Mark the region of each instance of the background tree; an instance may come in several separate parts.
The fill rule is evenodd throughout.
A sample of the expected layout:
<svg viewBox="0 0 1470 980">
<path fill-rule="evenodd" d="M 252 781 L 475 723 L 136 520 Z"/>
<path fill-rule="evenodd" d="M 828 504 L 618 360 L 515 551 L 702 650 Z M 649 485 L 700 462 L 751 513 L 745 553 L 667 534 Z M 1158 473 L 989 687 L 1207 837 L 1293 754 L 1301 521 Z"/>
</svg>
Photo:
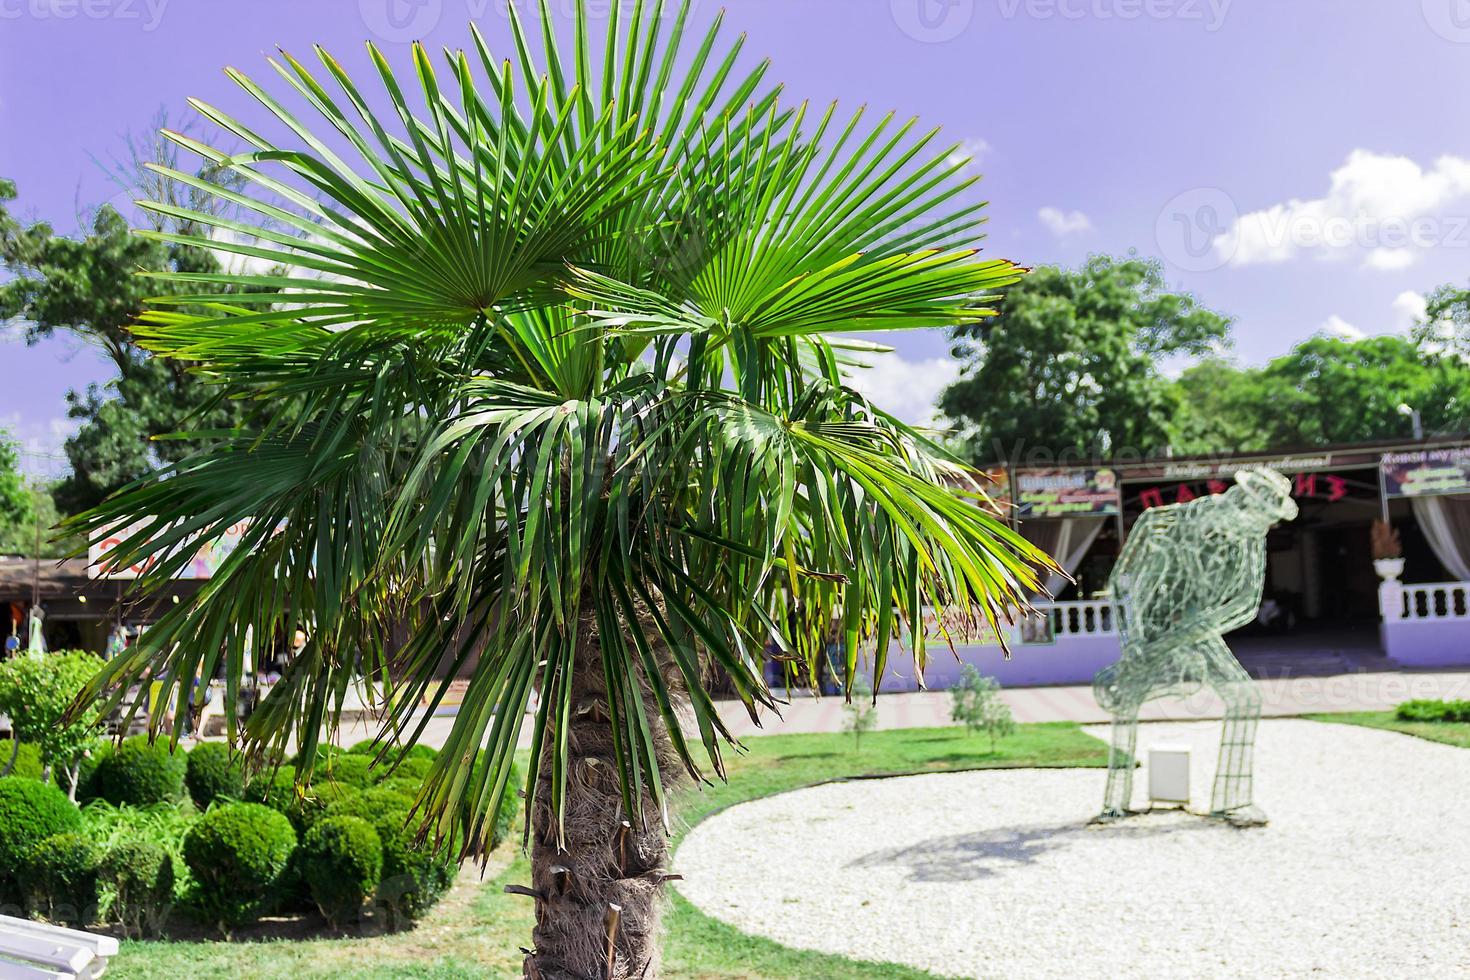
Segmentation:
<svg viewBox="0 0 1470 980">
<path fill-rule="evenodd" d="M 1470 288 L 1446 284 L 1434 290 L 1427 298 L 1425 316 L 1413 329 L 1413 336 L 1423 349 L 1442 350 L 1462 356 L 1470 356 Z"/>
<path fill-rule="evenodd" d="M 1062 456 L 1149 454 L 1166 447 L 1175 406 L 1171 384 L 1159 368 L 1162 359 L 1214 352 L 1227 342 L 1231 319 L 1200 306 L 1191 295 L 1168 291 L 1157 261 L 1097 255 L 1079 269 L 1040 267 L 1007 292 L 997 317 L 968 323 L 952 330 L 955 356 L 964 362 L 961 376 L 941 396 L 940 409 L 963 427 L 977 462 L 1013 459 L 1041 464 Z"/>
<path fill-rule="evenodd" d="M 1419 411 L 1426 433 L 1463 433 L 1470 425 L 1470 365 L 1440 344 L 1428 350 L 1422 342 L 1399 336 L 1376 336 L 1353 341 L 1318 335 L 1260 368 L 1240 368 L 1215 360 L 1186 370 L 1176 384 L 1181 408 L 1175 418 L 1174 448 L 1182 452 L 1246 451 L 1411 438 L 1412 422 L 1400 408 L 1405 404 Z"/>
<path fill-rule="evenodd" d="M 158 290 L 157 282 L 138 273 L 168 271 L 208 274 L 223 271 L 215 254 L 204 242 L 177 243 L 133 236 L 127 219 L 109 203 L 95 209 L 80 237 L 59 236 L 50 222 L 22 223 L 4 206 L 17 197 L 15 183 L 0 179 L 0 259 L 11 278 L 0 286 L 0 320 L 20 320 L 30 344 L 63 331 L 104 352 L 118 372 L 115 380 L 68 393 L 69 416 L 80 421 L 80 429 L 64 444 L 71 471 L 53 489 L 60 511 L 71 514 L 92 506 L 114 490 L 197 448 L 197 443 L 154 439 L 177 431 L 186 420 L 195 431 L 230 426 L 240 412 L 179 365 L 153 359 L 138 346 L 127 329 Z M 148 211 L 151 230 L 195 233 L 204 226 L 181 213 L 200 210 L 221 216 L 233 212 L 233 205 L 148 168 L 173 169 L 178 162 L 178 146 L 163 139 L 130 142 L 128 156 L 114 167 L 113 177 L 125 192 L 165 204 L 170 210 Z M 219 284 L 199 288 L 219 293 L 232 291 L 234 286 Z M 207 163 L 200 171 L 208 174 L 218 169 Z"/>
<path fill-rule="evenodd" d="M 7 430 L 0 429 L 0 535 L 6 535 L 12 528 L 32 525 L 35 514 L 34 503 L 20 468 L 19 447 Z M 0 552 L 6 550 L 0 545 Z"/>
<path fill-rule="evenodd" d="M 70 771 L 68 785 L 74 799 L 77 780 L 73 771 L 83 751 L 90 745 L 101 717 L 98 707 L 92 704 L 68 720 L 67 711 L 80 691 L 96 674 L 102 662 L 96 655 L 82 651 L 60 651 L 43 655 L 22 654 L 0 663 L 0 711 L 12 720 L 14 745 L 22 743 L 38 746 L 44 767 L 43 779 L 49 779 L 60 767 Z M 0 758 L 0 771 L 12 760 Z"/>
<path fill-rule="evenodd" d="M 933 603 L 990 628 L 1032 588 L 1046 559 L 980 506 L 954 458 L 841 383 L 849 332 L 952 327 L 990 315 L 988 301 L 1021 275 L 1011 263 L 978 256 L 980 206 L 966 198 L 965 161 L 909 123 L 783 104 L 762 63 L 743 71 L 717 20 L 691 50 L 679 51 L 690 3 L 611 5 L 605 50 L 591 42 L 586 4 L 576 4 L 575 48 L 564 58 L 551 25 L 524 24 L 511 4 L 516 51 L 502 58 L 476 32 L 471 52 L 448 52 L 443 68 L 415 44 L 411 82 L 369 49 L 382 89 L 369 97 L 325 51 L 317 72 L 287 55 L 275 67 L 301 99 L 271 97 L 240 73 L 231 76 L 277 118 L 283 142 L 207 107 L 203 111 L 247 148 L 229 155 L 196 140 L 179 141 L 247 183 L 254 205 L 293 233 L 249 227 L 259 247 L 237 241 L 238 225 L 199 211 L 180 216 L 231 236 L 164 230 L 149 239 L 269 260 L 281 273 L 168 271 L 176 294 L 143 315 L 135 334 L 150 351 L 199 373 L 246 410 L 242 423 L 76 522 L 92 533 L 124 519 L 145 522 L 108 560 L 158 559 L 137 585 L 163 588 L 195 545 L 249 519 L 239 546 L 197 597 L 173 607 L 88 688 L 116 703 L 129 682 L 152 669 L 184 717 L 190 677 L 224 675 L 229 702 L 239 693 L 245 639 L 307 630 L 310 638 L 243 731 L 248 751 L 279 756 L 294 735 L 304 777 L 353 677 L 393 690 L 383 740 L 411 742 L 422 729 L 415 713 L 445 662 L 471 671 L 465 700 L 418 801 L 426 836 L 474 853 L 488 845 L 522 725 L 530 724 L 531 764 L 524 786 L 537 922 L 524 972 L 542 980 L 655 978 L 669 784 L 721 774 L 725 731 L 704 682 L 706 664 L 717 663 L 752 716 L 775 703 L 764 678 L 767 642 L 810 669 L 839 622 L 849 685 L 867 643 L 881 678 L 889 640 Z M 230 305 L 187 312 L 222 285 L 238 290 Z M 168 175 L 227 197 L 231 192 L 173 169 Z M 316 120 L 326 136 L 315 137 L 287 104 Z M 276 307 L 266 289 L 291 289 L 292 304 Z M 401 648 L 383 644 L 395 627 L 410 637 Z"/>
</svg>

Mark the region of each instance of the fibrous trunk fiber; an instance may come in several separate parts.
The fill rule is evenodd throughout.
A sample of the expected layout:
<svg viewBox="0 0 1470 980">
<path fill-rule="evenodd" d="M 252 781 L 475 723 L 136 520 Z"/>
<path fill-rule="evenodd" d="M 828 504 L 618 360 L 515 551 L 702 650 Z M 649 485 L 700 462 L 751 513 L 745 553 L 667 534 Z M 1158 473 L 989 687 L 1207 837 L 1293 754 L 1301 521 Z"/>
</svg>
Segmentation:
<svg viewBox="0 0 1470 980">
<path fill-rule="evenodd" d="M 623 807 L 607 708 L 606 685 L 595 626 L 583 621 L 573 678 L 564 838 L 559 844 L 553 799 L 551 755 L 557 733 L 548 730 L 531 818 L 532 887 L 536 895 L 536 925 L 533 933 L 534 949 L 524 960 L 524 975 L 531 980 L 651 980 L 658 976 L 659 926 L 668 842 L 659 810 L 645 798 L 640 820 L 632 818 Z M 644 690 L 645 714 L 653 731 L 664 788 L 668 789 L 680 769 L 654 699 Z"/>
</svg>

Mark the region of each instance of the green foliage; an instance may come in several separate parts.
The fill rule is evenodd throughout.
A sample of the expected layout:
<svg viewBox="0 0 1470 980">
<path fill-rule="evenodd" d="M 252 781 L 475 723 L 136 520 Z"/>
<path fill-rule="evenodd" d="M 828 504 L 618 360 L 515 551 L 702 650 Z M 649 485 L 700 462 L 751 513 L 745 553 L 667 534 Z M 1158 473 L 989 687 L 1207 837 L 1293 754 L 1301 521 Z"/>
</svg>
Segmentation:
<svg viewBox="0 0 1470 980">
<path fill-rule="evenodd" d="M 297 841 L 296 833 L 287 817 L 265 806 L 251 803 L 232 803 L 214 807 L 198 819 L 185 835 L 183 853 L 196 885 L 197 902 L 204 914 L 223 927 L 243 924 L 268 911 L 279 897 L 281 884 Z"/>
<path fill-rule="evenodd" d="M 99 799 L 101 795 L 97 775 L 104 759 L 110 757 L 116 744 L 108 738 L 95 738 L 87 742 L 75 763 L 77 787 L 75 797 L 81 803 Z"/>
<path fill-rule="evenodd" d="M 281 768 L 260 772 L 247 782 L 242 794 L 244 800 L 265 805 L 286 816 L 299 833 L 303 833 L 334 802 L 355 797 L 358 792 L 357 788 L 344 782 L 334 782 L 322 774 L 320 781 L 299 788 L 293 770 Z"/>
<path fill-rule="evenodd" d="M 99 207 L 78 237 L 59 236 L 49 222 L 22 223 L 5 207 L 17 194 L 15 183 L 0 179 L 0 264 L 8 275 L 0 287 L 0 321 L 24 322 L 28 344 L 62 332 L 102 350 L 114 363 L 119 375 L 106 385 L 68 393 L 69 416 L 82 422 L 79 429 L 65 444 L 71 471 L 54 489 L 57 505 L 70 515 L 97 503 L 112 491 L 155 470 L 159 462 L 180 459 L 198 443 L 152 438 L 177 431 L 185 418 L 204 428 L 226 427 L 240 414 L 236 405 L 215 399 L 208 385 L 187 370 L 149 358 L 128 330 L 158 286 L 138 271 L 216 274 L 224 271 L 212 251 L 195 243 L 162 242 L 131 233 L 127 219 L 109 204 Z M 151 162 L 175 169 L 182 166 L 175 146 L 161 138 L 144 148 L 130 142 L 133 158 L 116 176 L 140 195 L 170 202 L 182 215 L 200 208 L 221 215 L 230 209 L 193 191 L 188 184 L 144 168 Z M 147 218 L 152 231 L 190 232 L 201 227 L 194 218 L 159 214 Z M 231 284 L 197 286 L 198 291 L 217 295 L 236 291 Z M 200 174 L 216 172 L 207 163 Z"/>
<path fill-rule="evenodd" d="M 329 762 L 317 769 L 314 776 L 314 784 L 319 785 L 326 782 L 334 782 L 356 789 L 366 789 L 372 785 L 376 777 L 385 770 L 379 769 L 371 769 L 372 759 L 366 756 L 340 753 Z"/>
<path fill-rule="evenodd" d="M 299 868 L 321 913 L 336 927 L 349 922 L 358 916 L 366 900 L 373 895 L 381 875 L 384 856 L 383 845 L 378 833 L 368 821 L 354 816 L 324 817 L 316 822 L 303 839 L 297 860 Z"/>
<path fill-rule="evenodd" d="M 198 808 L 205 809 L 218 798 L 241 800 L 244 786 L 244 772 L 242 760 L 224 743 L 202 742 L 187 754 L 185 782 L 190 797 Z"/>
<path fill-rule="evenodd" d="M 55 529 L 64 516 L 57 508 L 53 494 L 56 485 L 31 479 L 25 482 L 23 491 L 29 500 L 29 509 L 26 515 L 14 515 L 9 519 L 0 518 L 0 554 L 15 554 L 30 558 L 59 559 L 84 547 L 84 539 L 77 536 L 57 536 Z M 40 532 L 38 550 L 36 533 L 39 526 Z"/>
<path fill-rule="evenodd" d="M 39 750 L 36 746 L 22 742 L 18 744 L 12 739 L 0 739 L 0 774 L 40 780 L 43 772 L 43 764 Z M 4 772 L 6 765 L 11 765 L 9 772 Z"/>
<path fill-rule="evenodd" d="M 31 909 L 50 921 L 81 928 L 96 920 L 99 906 L 99 877 L 103 852 L 90 838 L 80 833 L 62 833 L 48 837 L 31 848 L 26 854 L 22 876 Z"/>
<path fill-rule="evenodd" d="M 21 471 L 18 445 L 10 436 L 8 430 L 0 427 L 0 553 L 6 553 L 10 550 L 4 547 L 12 533 L 11 529 L 32 530 L 36 516 L 33 499 Z"/>
<path fill-rule="evenodd" d="M 415 843 L 415 830 L 406 827 L 383 837 L 383 856 L 382 875 L 377 898 L 388 914 L 389 922 L 396 926 L 417 921 L 433 907 L 453 883 L 458 869 L 457 856 L 448 845 L 436 849 L 431 842 Z M 382 823 L 376 825 L 381 837 Z"/>
<path fill-rule="evenodd" d="M 1257 451 L 1286 446 L 1323 446 L 1336 443 L 1410 438 L 1413 423 L 1398 407 L 1406 403 L 1419 411 L 1425 432 L 1462 432 L 1470 423 L 1470 364 L 1445 350 L 1397 336 L 1375 336 L 1354 341 L 1318 335 L 1261 368 L 1240 368 L 1222 361 L 1207 361 L 1183 372 L 1176 385 L 1181 407 L 1175 421 L 1174 448 L 1180 452 L 1205 453 L 1223 450 Z"/>
<path fill-rule="evenodd" d="M 1227 343 L 1231 319 L 1201 306 L 1190 294 L 1169 291 L 1157 261 L 1094 255 L 1080 268 L 1039 267 L 1006 292 L 998 317 L 976 320 L 952 329 L 955 355 L 964 361 L 961 377 L 943 392 L 939 405 L 945 414 L 963 425 L 976 462 L 1011 460 L 1039 465 L 1096 454 L 1147 454 L 1167 447 L 1174 399 L 1159 362 L 1171 356 L 1208 354 Z"/>
<path fill-rule="evenodd" d="M 152 840 L 135 839 L 116 842 L 106 852 L 100 870 L 102 880 L 110 888 L 113 898 L 112 917 L 122 925 L 125 935 L 141 936 L 157 934 L 171 911 L 175 876 L 173 856 L 168 848 Z"/>
<path fill-rule="evenodd" d="M 99 797 L 114 805 L 146 806 L 151 804 L 173 802 L 183 799 L 187 763 L 184 751 L 174 751 L 162 740 L 150 743 L 147 735 L 137 735 L 125 739 L 109 754 L 99 761 L 94 780 Z"/>
<path fill-rule="evenodd" d="M 844 718 L 843 731 L 854 735 L 854 748 L 860 749 L 862 736 L 875 727 L 878 721 L 878 709 L 871 685 L 865 675 L 856 675 L 853 680 L 850 698 L 843 704 Z"/>
<path fill-rule="evenodd" d="M 1404 702 L 1397 706 L 1395 713 L 1396 717 L 1403 721 L 1462 723 L 1470 722 L 1470 700 L 1428 700 L 1422 699 Z"/>
<path fill-rule="evenodd" d="M 15 736 L 38 747 L 43 761 L 54 769 L 71 765 L 90 742 L 101 715 L 99 707 L 91 707 L 69 723 L 64 723 L 64 716 L 82 688 L 97 674 L 104 662 L 98 657 L 84 651 L 60 651 L 53 653 L 20 655 L 0 663 L 0 713 L 10 716 Z"/>
<path fill-rule="evenodd" d="M 14 914 L 24 900 L 17 874 L 24 866 L 28 853 L 40 842 L 55 835 L 76 832 L 82 828 L 82 819 L 78 810 L 58 788 L 34 780 L 11 776 L 0 779 L 0 910 L 7 910 L 4 914 Z"/>
<path fill-rule="evenodd" d="M 1013 734 L 1016 729 L 1010 707 L 1000 696 L 1000 685 L 995 679 L 984 676 L 971 664 L 963 664 L 958 682 L 951 690 L 951 720 L 963 723 L 970 734 L 983 731 L 989 736 L 992 753 L 996 749 L 998 741 Z"/>
<path fill-rule="evenodd" d="M 490 843 L 492 849 L 500 846 L 502 842 L 511 838 L 515 831 L 520 804 L 519 793 L 523 784 L 523 775 L 513 763 L 506 783 L 494 823 Z"/>
<path fill-rule="evenodd" d="M 1448 354 L 1462 358 L 1470 354 L 1470 289 L 1446 284 L 1435 289 L 1426 299 L 1426 312 L 1423 320 L 1414 327 L 1412 335 L 1424 348 L 1444 351 Z"/>
<path fill-rule="evenodd" d="M 290 159 L 290 206 L 270 209 L 278 234 L 245 244 L 258 209 L 236 223 L 193 214 L 202 231 L 165 230 L 146 239 L 279 263 L 277 274 L 169 276 L 166 296 L 138 317 L 133 336 L 176 369 L 196 372 L 245 413 L 236 428 L 202 437 L 200 451 L 100 505 L 75 525 L 90 530 L 143 518 L 145 530 L 116 560 L 157 560 L 139 583 L 143 593 L 163 588 L 193 544 L 249 517 L 237 556 L 198 600 L 169 610 L 96 686 L 115 691 L 150 668 L 182 684 L 206 658 L 237 666 L 245 635 L 282 635 L 303 619 L 315 625 L 306 649 L 254 719 L 248 735 L 269 753 L 295 738 L 310 751 L 354 674 L 394 683 L 387 737 L 403 738 L 441 663 L 472 663 L 475 709 L 457 713 L 443 752 L 453 761 L 488 754 L 485 776 L 506 777 L 532 689 L 548 704 L 579 704 L 587 676 L 606 686 L 607 737 L 628 811 L 662 807 L 663 732 L 698 731 L 698 742 L 674 738 L 676 761 L 693 775 L 716 769 L 725 739 L 695 646 L 752 709 L 774 705 L 760 650 L 777 623 L 790 656 L 814 664 L 838 620 L 846 655 L 896 633 L 895 604 L 912 620 L 930 595 L 990 622 L 1034 587 L 1045 557 L 972 502 L 948 453 L 844 384 L 850 355 L 882 352 L 849 334 L 958 326 L 984 319 L 1021 268 L 980 254 L 982 216 L 963 157 L 922 129 L 885 118 L 786 105 L 762 63 L 744 72 L 717 24 L 682 50 L 687 7 L 646 3 L 612 29 L 606 59 L 578 29 L 569 48 L 511 6 L 513 52 L 497 52 L 477 33 L 473 51 L 443 67 L 421 46 L 401 76 L 382 58 L 382 119 L 362 119 L 351 101 L 317 99 L 317 86 L 354 88 L 332 61 L 282 63 L 294 84 L 248 131 L 210 109 L 229 149 L 184 142 L 275 206 L 284 192 L 258 161 Z M 488 840 L 503 787 L 435 768 L 425 814 L 441 832 L 457 828 L 471 799 L 476 847 Z M 530 766 L 570 767 L 570 743 L 553 738 Z M 571 779 L 547 778 L 549 814 L 565 816 Z M 238 288 L 229 305 L 197 308 L 222 284 Z M 189 185 L 225 201 L 236 193 L 207 178 Z M 321 137 L 309 135 L 291 103 L 320 120 Z M 527 724 L 540 740 L 556 715 L 544 712 Z M 346 135 L 356 147 L 346 158 L 323 149 Z"/>
<path fill-rule="evenodd" d="M 400 924 L 417 920 L 435 904 L 454 879 L 456 863 L 451 846 L 436 850 L 430 844 L 416 845 L 417 823 L 410 818 L 414 799 L 382 788 L 375 788 L 327 807 L 327 818 L 357 817 L 371 823 L 383 844 L 382 878 L 377 897 L 393 923 Z"/>
</svg>

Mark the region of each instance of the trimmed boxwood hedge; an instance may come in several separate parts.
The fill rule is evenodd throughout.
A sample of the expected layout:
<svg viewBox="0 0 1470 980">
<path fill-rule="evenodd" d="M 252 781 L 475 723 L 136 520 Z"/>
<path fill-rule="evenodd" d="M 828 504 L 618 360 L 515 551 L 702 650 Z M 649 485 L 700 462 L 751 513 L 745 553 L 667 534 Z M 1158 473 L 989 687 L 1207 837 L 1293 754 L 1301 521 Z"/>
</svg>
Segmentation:
<svg viewBox="0 0 1470 980">
<path fill-rule="evenodd" d="M 318 908 L 334 927 L 353 921 L 360 915 L 364 902 L 374 894 L 381 875 L 384 851 L 380 835 L 367 820 L 352 816 L 328 816 L 318 820 L 304 838 L 297 855 L 297 866 Z"/>
<path fill-rule="evenodd" d="M 49 920 L 80 928 L 96 919 L 99 902 L 99 874 L 103 851 L 90 838 L 80 833 L 61 833 L 46 838 L 32 847 L 26 856 L 22 873 L 24 889 L 29 897 L 29 907 Z"/>
<path fill-rule="evenodd" d="M 20 743 L 18 751 L 14 748 L 16 744 L 11 738 L 0 739 L 0 771 L 3 771 L 5 766 L 11 764 L 12 754 L 16 752 L 12 769 L 5 775 L 39 780 L 43 772 L 43 765 L 38 748 L 32 744 Z"/>
<path fill-rule="evenodd" d="M 104 856 L 101 867 L 101 877 L 114 891 L 113 917 L 122 925 L 125 935 L 141 936 L 155 934 L 161 929 L 171 910 L 175 875 L 172 858 L 161 844 L 146 840 L 124 840 L 112 847 Z"/>
<path fill-rule="evenodd" d="M 46 839 L 59 834 L 72 833 L 82 830 L 82 818 L 80 812 L 57 787 L 31 779 L 13 776 L 0 778 L 0 914 L 16 914 L 24 910 L 24 897 L 19 876 L 32 849 Z"/>
<path fill-rule="evenodd" d="M 210 809 L 184 835 L 183 855 L 195 881 L 197 905 L 206 916 L 224 927 L 243 924 L 269 911 L 277 900 L 297 841 L 296 833 L 287 817 L 266 806 L 252 803 L 232 803 Z"/>
<path fill-rule="evenodd" d="M 1423 699 L 1404 702 L 1397 706 L 1396 715 L 1401 720 L 1423 722 L 1470 722 L 1470 700 L 1432 700 Z"/>
<path fill-rule="evenodd" d="M 190 797 L 199 809 L 207 809 L 217 798 L 240 800 L 244 789 L 244 771 L 242 761 L 225 743 L 203 742 L 187 754 L 185 782 Z"/>
<path fill-rule="evenodd" d="M 94 779 L 98 795 L 114 805 L 145 806 L 157 803 L 175 802 L 183 798 L 186 761 L 184 752 L 172 752 L 165 742 L 150 742 L 144 734 L 125 739 L 108 755 L 99 761 Z"/>
</svg>

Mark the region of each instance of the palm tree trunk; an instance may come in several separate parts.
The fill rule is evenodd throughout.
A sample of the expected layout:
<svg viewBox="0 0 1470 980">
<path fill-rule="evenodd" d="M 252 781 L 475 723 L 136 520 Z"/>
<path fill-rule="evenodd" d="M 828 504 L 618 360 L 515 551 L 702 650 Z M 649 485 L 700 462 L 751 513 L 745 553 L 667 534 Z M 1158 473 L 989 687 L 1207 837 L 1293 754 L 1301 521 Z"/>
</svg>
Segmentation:
<svg viewBox="0 0 1470 980">
<path fill-rule="evenodd" d="M 630 819 L 622 804 L 606 702 L 606 686 L 595 625 L 584 616 L 573 678 L 564 846 L 558 846 L 555 813 L 552 807 L 551 756 L 556 731 L 549 727 L 532 815 L 532 887 L 536 894 L 536 924 L 533 934 L 534 950 L 524 959 L 524 976 L 532 980 L 652 980 L 659 975 L 659 940 L 668 842 L 658 810 L 645 800 L 640 820 Z M 667 789 L 679 776 L 678 762 L 652 696 L 644 690 L 645 712 L 654 734 L 663 785 Z"/>
</svg>

